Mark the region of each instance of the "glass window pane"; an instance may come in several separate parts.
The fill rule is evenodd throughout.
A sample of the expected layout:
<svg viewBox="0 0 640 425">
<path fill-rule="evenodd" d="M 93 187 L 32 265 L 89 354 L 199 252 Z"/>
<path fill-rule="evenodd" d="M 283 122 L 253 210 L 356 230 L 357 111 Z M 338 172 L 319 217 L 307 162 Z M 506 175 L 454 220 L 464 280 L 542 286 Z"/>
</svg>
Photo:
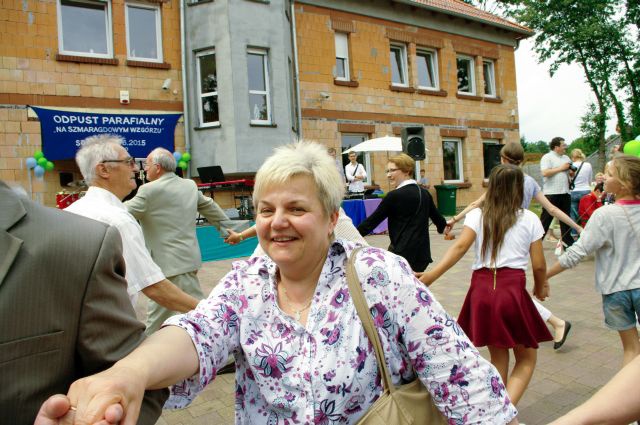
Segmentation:
<svg viewBox="0 0 640 425">
<path fill-rule="evenodd" d="M 457 58 L 457 71 L 458 87 L 458 91 L 463 92 L 471 92 L 470 69 L 470 60 L 463 58 Z"/>
<path fill-rule="evenodd" d="M 208 54 L 200 57 L 201 93 L 217 92 L 217 82 L 216 69 L 215 54 Z"/>
<path fill-rule="evenodd" d="M 202 111 L 203 123 L 219 122 L 218 96 L 215 96 L 202 97 Z"/>
<path fill-rule="evenodd" d="M 404 84 L 404 78 L 402 58 L 402 52 L 400 48 L 396 47 L 392 47 L 390 51 L 391 55 L 392 82 L 396 84 Z"/>
<path fill-rule="evenodd" d="M 459 170 L 458 141 L 443 141 L 443 156 L 444 176 L 444 180 L 460 180 Z"/>
<path fill-rule="evenodd" d="M 129 50 L 131 56 L 139 58 L 149 58 L 158 59 L 158 55 L 156 25 L 156 14 L 157 10 L 152 9 L 127 6 L 128 16 L 128 28 L 130 45 Z"/>
<path fill-rule="evenodd" d="M 248 53 L 248 70 L 249 86 L 249 90 L 265 91 L 265 83 L 264 60 L 264 55 L 256 54 Z"/>
<path fill-rule="evenodd" d="M 500 165 L 500 151 L 502 146 L 496 142 L 484 142 L 483 145 L 484 176 L 484 178 L 488 178 L 491 172 L 495 166 Z"/>
<path fill-rule="evenodd" d="M 346 74 L 345 70 L 346 70 L 345 64 L 345 60 L 341 58 L 336 58 L 336 77 L 339 78 L 346 78 Z"/>
<path fill-rule="evenodd" d="M 257 120 L 264 121 L 268 120 L 267 105 L 266 99 L 266 95 L 260 94 L 250 94 L 250 108 L 251 120 Z"/>
<path fill-rule="evenodd" d="M 433 56 L 428 53 L 421 53 L 417 55 L 417 59 L 418 75 L 419 86 L 426 87 L 435 87 L 435 80 L 433 64 Z"/>
<path fill-rule="evenodd" d="M 342 152 L 354 146 L 367 140 L 367 136 L 360 134 L 342 134 Z M 357 152 L 357 161 L 361 164 L 365 163 L 365 152 Z M 347 165 L 350 162 L 347 154 L 343 154 L 342 159 L 343 167 Z"/>
<path fill-rule="evenodd" d="M 488 61 L 483 63 L 484 85 L 485 90 L 483 92 L 487 95 L 495 95 L 494 72 L 493 67 L 493 63 Z"/>
<path fill-rule="evenodd" d="M 61 15 L 63 39 L 63 51 L 80 52 L 99 54 L 108 54 L 106 16 L 106 4 L 92 4 L 63 0 L 61 3 Z"/>
</svg>

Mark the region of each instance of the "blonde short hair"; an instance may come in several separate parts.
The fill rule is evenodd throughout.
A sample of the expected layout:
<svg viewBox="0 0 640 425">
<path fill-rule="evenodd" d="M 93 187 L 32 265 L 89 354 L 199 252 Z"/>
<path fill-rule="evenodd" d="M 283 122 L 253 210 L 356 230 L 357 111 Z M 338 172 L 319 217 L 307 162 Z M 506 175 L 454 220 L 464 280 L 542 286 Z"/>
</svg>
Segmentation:
<svg viewBox="0 0 640 425">
<path fill-rule="evenodd" d="M 625 154 L 616 157 L 611 161 L 615 171 L 615 175 L 622 185 L 626 187 L 630 191 L 632 195 L 636 197 L 640 195 L 640 158 L 629 155 L 623 155 Z"/>
<path fill-rule="evenodd" d="M 584 161 L 586 158 L 585 154 L 583 153 L 581 149 L 577 148 L 576 148 L 571 151 L 571 157 L 572 159 L 576 159 L 576 158 L 582 161 Z"/>
<path fill-rule="evenodd" d="M 402 154 L 395 155 L 389 158 L 388 161 L 394 164 L 403 172 L 412 175 L 415 169 L 415 161 L 411 157 L 404 153 L 400 153 Z"/>
<path fill-rule="evenodd" d="M 328 154 L 325 146 L 309 141 L 303 141 L 276 148 L 271 156 L 267 158 L 256 174 L 256 179 L 253 194 L 253 203 L 256 208 L 265 190 L 275 185 L 284 185 L 293 178 L 299 176 L 308 176 L 312 178 L 316 187 L 318 198 L 323 206 L 324 211 L 328 215 L 338 211 L 344 195 L 344 185 L 336 167 L 334 159 Z"/>
</svg>

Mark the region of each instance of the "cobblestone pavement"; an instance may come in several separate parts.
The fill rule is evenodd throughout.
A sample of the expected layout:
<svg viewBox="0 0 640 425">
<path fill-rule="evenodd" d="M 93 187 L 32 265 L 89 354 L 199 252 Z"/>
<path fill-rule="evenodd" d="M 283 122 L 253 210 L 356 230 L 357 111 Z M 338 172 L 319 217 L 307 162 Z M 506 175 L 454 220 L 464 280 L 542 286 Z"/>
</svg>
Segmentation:
<svg viewBox="0 0 640 425">
<path fill-rule="evenodd" d="M 554 351 L 551 343 L 543 343 L 538 351 L 538 361 L 534 375 L 527 391 L 517 407 L 520 411 L 519 420 L 529 425 L 544 424 L 566 412 L 588 398 L 601 386 L 610 379 L 621 366 L 622 356 L 621 345 L 617 333 L 604 327 L 600 296 L 595 292 L 593 283 L 595 266 L 592 260 L 584 262 L 573 270 L 567 271 L 551 280 L 552 292 L 545 304 L 556 316 L 572 321 L 573 327 L 565 345 L 560 350 Z M 234 423 L 234 374 L 220 375 L 186 410 L 165 411 L 157 425 L 191 425 L 210 424 L 225 425 Z M 430 288 L 437 298 L 454 317 L 460 309 L 470 281 L 470 268 L 474 254 L 470 251 L 459 263 Z M 230 268 L 231 260 L 206 263 L 200 273 L 200 279 L 206 294 Z M 431 232 L 432 257 L 437 261 L 452 242 L 443 240 L 443 236 Z M 388 246 L 388 237 L 380 235 L 366 237 L 371 245 L 383 247 Z M 551 265 L 555 258 L 553 253 L 554 243 L 544 242 L 547 265 Z M 528 272 L 528 288 L 532 288 L 533 280 Z M 145 311 L 141 303 L 138 311 L 141 316 Z M 487 349 L 481 349 L 482 354 L 488 359 Z"/>
</svg>

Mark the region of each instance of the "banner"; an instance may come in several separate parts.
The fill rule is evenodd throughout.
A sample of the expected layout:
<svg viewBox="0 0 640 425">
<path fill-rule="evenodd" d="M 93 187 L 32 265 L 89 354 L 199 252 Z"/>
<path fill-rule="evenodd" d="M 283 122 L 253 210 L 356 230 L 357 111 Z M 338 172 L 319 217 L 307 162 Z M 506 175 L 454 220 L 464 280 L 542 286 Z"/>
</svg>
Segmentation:
<svg viewBox="0 0 640 425">
<path fill-rule="evenodd" d="M 42 149 L 45 157 L 49 160 L 73 159 L 83 140 L 87 137 L 100 134 L 116 134 L 126 139 L 123 145 L 131 157 L 138 158 L 145 158 L 154 148 L 161 147 L 173 152 L 174 148 L 174 135 L 176 123 L 182 114 L 113 114 L 67 111 L 36 107 L 30 106 L 37 114 L 41 124 Z"/>
</svg>

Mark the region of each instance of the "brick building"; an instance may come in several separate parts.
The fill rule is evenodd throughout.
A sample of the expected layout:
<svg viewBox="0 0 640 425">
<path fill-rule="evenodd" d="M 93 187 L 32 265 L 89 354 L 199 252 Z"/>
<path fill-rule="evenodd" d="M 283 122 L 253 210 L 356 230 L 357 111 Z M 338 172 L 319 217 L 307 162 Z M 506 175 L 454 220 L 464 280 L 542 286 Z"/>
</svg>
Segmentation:
<svg viewBox="0 0 640 425">
<path fill-rule="evenodd" d="M 36 114 L 27 105 L 84 113 L 142 114 L 175 112 L 183 113 L 179 1 L 125 2 L 121 0 L 82 0 L 37 0 L 31 1 L 7 0 L 0 7 L 0 179 L 16 182 L 31 190 L 33 198 L 50 206 L 55 205 L 55 194 L 61 190 L 60 173 L 71 179 L 81 179 L 73 159 L 54 160 L 55 170 L 46 172 L 42 180 L 34 178 L 26 166 L 24 160 L 43 148 L 40 122 Z M 174 133 L 176 149 L 184 149 L 183 125 L 179 122 Z M 121 91 L 128 91 L 129 104 L 121 103 Z"/>
<path fill-rule="evenodd" d="M 431 184 L 450 183 L 458 186 L 458 204 L 463 205 L 478 197 L 482 191 L 487 170 L 496 150 L 492 145 L 519 140 L 514 51 L 519 40 L 533 34 L 530 30 L 469 6 L 458 0 L 403 0 L 389 1 L 375 0 L 364 2 L 353 0 L 297 0 L 295 10 L 303 136 L 343 150 L 363 140 L 400 133 L 405 126 L 424 126 L 428 152 L 423 165 Z M 362 154 L 371 182 L 379 183 L 385 191 L 389 189 L 385 173 L 387 153 Z"/>
</svg>

